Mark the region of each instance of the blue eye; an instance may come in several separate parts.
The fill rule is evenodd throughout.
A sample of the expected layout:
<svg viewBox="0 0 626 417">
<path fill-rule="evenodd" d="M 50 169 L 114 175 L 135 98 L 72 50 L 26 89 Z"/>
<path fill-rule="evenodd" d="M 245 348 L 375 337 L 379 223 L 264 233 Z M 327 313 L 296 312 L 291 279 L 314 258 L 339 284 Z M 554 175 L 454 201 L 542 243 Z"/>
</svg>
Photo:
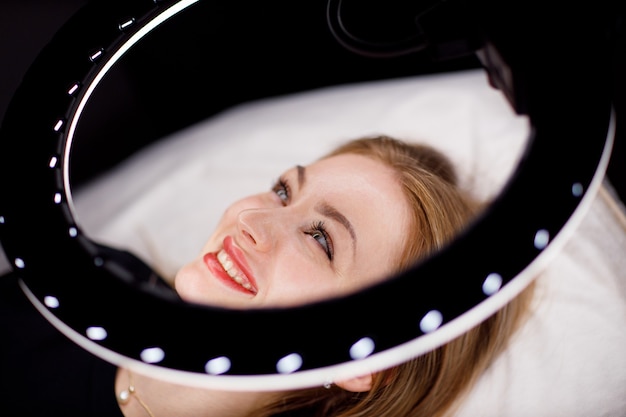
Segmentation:
<svg viewBox="0 0 626 417">
<path fill-rule="evenodd" d="M 283 189 L 280 189 L 276 191 L 276 193 L 282 201 L 287 202 L 288 200 L 288 196 L 287 192 Z"/>
<path fill-rule="evenodd" d="M 324 226 L 324 223 L 320 221 L 312 224 L 310 228 L 307 232 L 307 234 L 314 238 L 319 244 L 327 255 L 328 259 L 332 261 L 334 256 L 334 252 L 333 248 L 332 241 Z"/>
<path fill-rule="evenodd" d="M 284 206 L 290 201 L 290 197 L 291 193 L 287 181 L 281 178 L 274 186 L 272 190 L 279 198 L 282 202 Z"/>
</svg>

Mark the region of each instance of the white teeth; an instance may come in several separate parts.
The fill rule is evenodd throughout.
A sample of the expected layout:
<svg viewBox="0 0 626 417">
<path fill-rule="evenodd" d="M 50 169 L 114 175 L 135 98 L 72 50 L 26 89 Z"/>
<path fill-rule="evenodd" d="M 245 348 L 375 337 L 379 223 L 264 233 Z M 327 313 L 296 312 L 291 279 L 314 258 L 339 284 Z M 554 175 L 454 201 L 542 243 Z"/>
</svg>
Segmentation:
<svg viewBox="0 0 626 417">
<path fill-rule="evenodd" d="M 237 283 L 246 289 L 252 291 L 254 291 L 251 285 L 241 271 L 236 268 L 230 258 L 224 250 L 220 250 L 217 255 L 217 258 L 220 263 L 229 276 Z"/>
</svg>

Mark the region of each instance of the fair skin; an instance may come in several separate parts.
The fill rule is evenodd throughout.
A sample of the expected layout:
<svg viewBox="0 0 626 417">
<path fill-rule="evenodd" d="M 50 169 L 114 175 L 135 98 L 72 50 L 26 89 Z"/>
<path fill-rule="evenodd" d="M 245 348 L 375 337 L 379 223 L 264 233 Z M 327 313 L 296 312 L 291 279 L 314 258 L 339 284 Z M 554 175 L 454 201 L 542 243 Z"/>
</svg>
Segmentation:
<svg viewBox="0 0 626 417">
<path fill-rule="evenodd" d="M 294 306 L 348 294 L 376 283 L 393 273 L 404 244 L 403 237 L 410 220 L 410 208 L 392 169 L 375 160 L 360 155 L 344 154 L 318 161 L 305 167 L 295 167 L 284 173 L 271 190 L 239 200 L 227 209 L 213 234 L 206 243 L 198 256 L 179 271 L 175 279 L 175 289 L 184 301 L 241 309 Z M 193 416 L 242 416 L 281 393 L 213 391 L 171 384 L 134 374 L 134 383 L 142 400 L 160 415 Z M 371 388 L 372 375 L 335 382 L 343 388 L 352 391 L 367 391 Z M 121 408 L 126 417 L 147 415 L 140 404 L 132 400 Z M 116 377 L 116 393 L 128 387 L 128 374 L 121 369 Z"/>
<path fill-rule="evenodd" d="M 241 309 L 299 305 L 331 297 L 342 296 L 375 283 L 392 274 L 404 243 L 403 239 L 410 216 L 410 209 L 392 169 L 375 160 L 360 155 L 346 154 L 318 161 L 306 167 L 295 167 L 287 171 L 272 190 L 242 199 L 227 209 L 216 230 L 197 257 L 179 271 L 175 279 L 176 292 L 186 301 Z M 224 263 L 233 262 L 231 272 L 241 284 L 225 273 Z M 322 222 L 325 232 L 316 230 Z"/>
</svg>

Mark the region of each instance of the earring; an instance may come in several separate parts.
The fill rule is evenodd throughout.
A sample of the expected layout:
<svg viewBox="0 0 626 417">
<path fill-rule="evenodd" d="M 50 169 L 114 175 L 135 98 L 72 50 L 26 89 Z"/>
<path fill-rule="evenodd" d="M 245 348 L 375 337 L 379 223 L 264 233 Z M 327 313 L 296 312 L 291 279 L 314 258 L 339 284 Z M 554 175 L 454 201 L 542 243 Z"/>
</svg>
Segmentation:
<svg viewBox="0 0 626 417">
<path fill-rule="evenodd" d="M 329 389 L 331 388 L 333 384 L 332 381 L 328 381 L 324 383 L 323 386 L 325 389 Z"/>
</svg>

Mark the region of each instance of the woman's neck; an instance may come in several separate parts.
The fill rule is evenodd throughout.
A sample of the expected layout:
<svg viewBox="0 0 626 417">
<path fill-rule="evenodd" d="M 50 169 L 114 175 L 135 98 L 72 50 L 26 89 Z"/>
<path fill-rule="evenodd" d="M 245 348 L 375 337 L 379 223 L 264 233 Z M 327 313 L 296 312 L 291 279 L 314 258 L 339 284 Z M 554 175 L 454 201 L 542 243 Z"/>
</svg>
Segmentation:
<svg viewBox="0 0 626 417">
<path fill-rule="evenodd" d="M 125 370 L 120 368 L 116 374 L 115 390 L 121 410 L 125 417 L 162 417 L 167 416 L 188 417 L 200 417 L 204 416 L 219 417 L 241 417 L 250 415 L 261 406 L 276 398 L 279 394 L 275 392 L 240 392 L 209 390 L 170 383 Z M 120 400 L 120 393 L 128 394 L 126 400 Z"/>
</svg>

